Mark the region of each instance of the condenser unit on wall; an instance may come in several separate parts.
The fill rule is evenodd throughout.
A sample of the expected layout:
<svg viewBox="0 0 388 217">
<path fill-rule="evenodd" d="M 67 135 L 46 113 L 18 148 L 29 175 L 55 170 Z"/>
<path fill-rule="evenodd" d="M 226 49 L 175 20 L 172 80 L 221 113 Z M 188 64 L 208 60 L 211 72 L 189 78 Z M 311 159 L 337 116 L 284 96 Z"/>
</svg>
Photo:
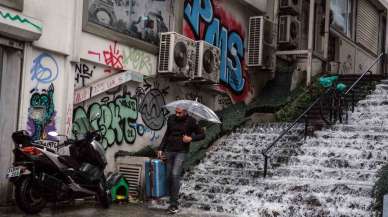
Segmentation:
<svg viewBox="0 0 388 217">
<path fill-rule="evenodd" d="M 158 72 L 162 75 L 170 75 L 175 77 L 190 78 L 194 72 L 195 52 L 196 52 L 195 41 L 186 37 L 175 32 L 168 32 L 166 33 L 161 33 L 160 39 L 159 58 Z"/>
<path fill-rule="evenodd" d="M 302 0 L 280 0 L 279 3 L 279 12 L 282 14 L 293 14 L 295 15 L 300 14 L 301 10 Z"/>
<path fill-rule="evenodd" d="M 204 41 L 196 41 L 196 55 L 195 68 L 193 78 L 197 80 L 201 80 L 213 83 L 219 83 L 220 75 L 220 50 L 219 48 Z"/>
<path fill-rule="evenodd" d="M 295 16 L 287 15 L 283 15 L 279 17 L 278 44 L 280 49 L 297 49 L 301 35 L 301 31 L 300 29 L 301 27 L 300 22 Z"/>
<path fill-rule="evenodd" d="M 274 70 L 275 66 L 275 56 L 274 54 L 276 45 L 275 44 L 275 40 L 276 32 L 274 35 L 274 26 L 273 22 L 269 20 L 262 16 L 257 16 L 253 17 L 250 17 L 249 22 L 248 52 L 248 60 L 247 65 L 250 67 L 259 67 L 270 70 Z"/>
</svg>

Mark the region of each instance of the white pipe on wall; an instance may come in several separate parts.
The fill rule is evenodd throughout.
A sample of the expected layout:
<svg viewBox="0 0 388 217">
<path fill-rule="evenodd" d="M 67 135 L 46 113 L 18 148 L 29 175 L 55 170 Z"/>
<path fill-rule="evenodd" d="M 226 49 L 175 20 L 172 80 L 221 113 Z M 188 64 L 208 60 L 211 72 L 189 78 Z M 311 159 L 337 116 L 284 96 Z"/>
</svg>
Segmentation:
<svg viewBox="0 0 388 217">
<path fill-rule="evenodd" d="M 315 0 L 310 0 L 309 19 L 308 41 L 308 51 L 309 51 L 307 63 L 307 70 L 306 81 L 306 85 L 308 85 L 311 83 L 312 67 L 312 56 L 313 48 L 314 40 L 313 42 L 314 36 L 314 20 Z"/>
</svg>

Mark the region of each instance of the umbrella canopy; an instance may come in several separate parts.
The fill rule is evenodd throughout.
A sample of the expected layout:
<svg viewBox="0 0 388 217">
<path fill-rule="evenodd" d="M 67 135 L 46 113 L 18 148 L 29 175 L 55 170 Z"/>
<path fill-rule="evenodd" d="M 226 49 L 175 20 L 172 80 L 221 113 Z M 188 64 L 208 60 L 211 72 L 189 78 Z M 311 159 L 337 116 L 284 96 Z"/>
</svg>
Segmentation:
<svg viewBox="0 0 388 217">
<path fill-rule="evenodd" d="M 165 105 L 166 108 L 172 112 L 175 112 L 176 107 L 177 108 L 181 108 L 186 110 L 189 114 L 195 118 L 199 119 L 203 119 L 212 122 L 221 124 L 220 123 L 222 122 L 220 120 L 213 110 L 212 110 L 206 106 L 196 101 L 188 100 L 178 100 L 172 102 Z"/>
</svg>

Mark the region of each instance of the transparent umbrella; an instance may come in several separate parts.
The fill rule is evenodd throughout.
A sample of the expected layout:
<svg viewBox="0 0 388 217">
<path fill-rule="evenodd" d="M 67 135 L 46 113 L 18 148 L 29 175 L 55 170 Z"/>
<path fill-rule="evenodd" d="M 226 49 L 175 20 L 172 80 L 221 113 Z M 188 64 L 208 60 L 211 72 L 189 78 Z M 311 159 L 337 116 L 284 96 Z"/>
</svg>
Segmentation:
<svg viewBox="0 0 388 217">
<path fill-rule="evenodd" d="M 206 106 L 196 101 L 190 100 L 178 100 L 167 104 L 165 106 L 169 111 L 174 112 L 176 108 L 181 108 L 187 110 L 188 113 L 195 118 L 199 119 L 203 119 L 212 122 L 221 124 L 220 120 L 213 110 L 212 110 Z"/>
</svg>

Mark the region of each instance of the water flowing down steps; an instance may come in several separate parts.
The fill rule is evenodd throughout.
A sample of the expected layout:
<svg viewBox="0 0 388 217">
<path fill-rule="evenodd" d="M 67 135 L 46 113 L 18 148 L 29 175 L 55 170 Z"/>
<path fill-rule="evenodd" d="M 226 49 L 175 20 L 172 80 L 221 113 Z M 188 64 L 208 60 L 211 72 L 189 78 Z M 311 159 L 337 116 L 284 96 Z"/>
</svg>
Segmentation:
<svg viewBox="0 0 388 217">
<path fill-rule="evenodd" d="M 204 160 L 183 178 L 181 200 L 182 206 L 188 209 L 198 209 L 232 216 L 315 217 L 337 217 L 374 216 L 372 209 L 372 191 L 376 178 L 376 172 L 388 160 L 388 81 L 383 81 L 376 88 L 374 92 L 358 103 L 353 114 L 349 112 L 349 121 L 345 124 L 337 124 L 327 129 L 316 131 L 313 136 L 303 140 L 300 134 L 303 130 L 302 125 L 296 127 L 271 153 L 270 176 L 263 180 L 263 158 L 260 151 L 274 139 L 287 126 L 283 124 L 258 125 L 252 128 L 242 128 L 224 138 L 211 149 Z"/>
</svg>

